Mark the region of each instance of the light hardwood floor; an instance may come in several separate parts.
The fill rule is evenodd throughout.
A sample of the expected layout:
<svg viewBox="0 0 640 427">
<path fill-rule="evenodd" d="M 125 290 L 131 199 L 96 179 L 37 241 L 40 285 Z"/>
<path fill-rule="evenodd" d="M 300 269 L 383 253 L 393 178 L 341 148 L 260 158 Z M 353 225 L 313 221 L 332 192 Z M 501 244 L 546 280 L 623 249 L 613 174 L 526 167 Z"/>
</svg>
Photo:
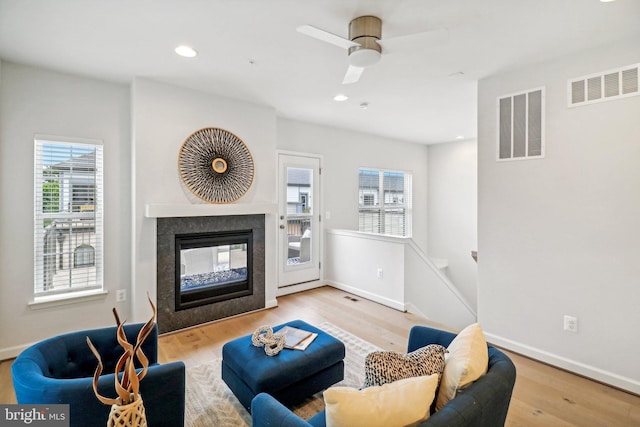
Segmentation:
<svg viewBox="0 0 640 427">
<path fill-rule="evenodd" d="M 160 362 L 183 360 L 188 367 L 207 361 L 214 355 L 220 357 L 222 345 L 233 338 L 251 333 L 260 325 L 274 325 L 298 318 L 313 324 L 327 321 L 384 349 L 404 352 L 410 327 L 417 324 L 442 327 L 412 314 L 398 311 L 330 287 L 325 287 L 278 298 L 279 307 L 256 312 L 166 335 L 160 337 Z M 508 427 L 530 426 L 640 426 L 640 396 L 633 395 L 549 366 L 515 354 L 507 352 L 517 367 L 517 379 L 506 423 Z M 2 361 L 0 365 L 0 403 L 15 403 L 10 377 L 10 361 Z"/>
</svg>

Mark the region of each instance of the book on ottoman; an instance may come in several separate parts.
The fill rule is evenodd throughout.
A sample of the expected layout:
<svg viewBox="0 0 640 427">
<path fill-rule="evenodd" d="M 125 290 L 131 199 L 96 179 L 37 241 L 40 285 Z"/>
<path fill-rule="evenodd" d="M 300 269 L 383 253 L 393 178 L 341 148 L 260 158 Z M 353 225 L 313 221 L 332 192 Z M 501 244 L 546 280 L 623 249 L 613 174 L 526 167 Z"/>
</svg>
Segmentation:
<svg viewBox="0 0 640 427">
<path fill-rule="evenodd" d="M 284 335 L 286 340 L 285 344 L 285 348 L 299 350 L 305 350 L 317 336 L 317 333 L 313 333 L 308 331 L 290 326 L 285 326 L 275 333 L 279 334 Z"/>
</svg>

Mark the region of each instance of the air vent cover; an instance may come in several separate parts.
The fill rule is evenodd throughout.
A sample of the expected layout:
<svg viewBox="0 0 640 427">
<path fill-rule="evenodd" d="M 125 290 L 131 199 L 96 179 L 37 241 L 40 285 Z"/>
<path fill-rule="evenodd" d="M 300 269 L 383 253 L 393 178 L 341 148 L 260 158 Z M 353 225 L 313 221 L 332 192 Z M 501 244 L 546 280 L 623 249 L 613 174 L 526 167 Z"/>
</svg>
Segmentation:
<svg viewBox="0 0 640 427">
<path fill-rule="evenodd" d="M 568 99 L 569 107 L 585 105 L 632 96 L 640 95 L 639 86 L 640 86 L 639 73 L 640 63 L 631 65 L 569 80 L 568 85 L 568 90 L 569 94 Z"/>
<path fill-rule="evenodd" d="M 498 127 L 497 160 L 518 160 L 544 157 L 544 107 L 545 99 L 544 88 L 536 88 L 524 92 L 498 97 Z"/>
</svg>

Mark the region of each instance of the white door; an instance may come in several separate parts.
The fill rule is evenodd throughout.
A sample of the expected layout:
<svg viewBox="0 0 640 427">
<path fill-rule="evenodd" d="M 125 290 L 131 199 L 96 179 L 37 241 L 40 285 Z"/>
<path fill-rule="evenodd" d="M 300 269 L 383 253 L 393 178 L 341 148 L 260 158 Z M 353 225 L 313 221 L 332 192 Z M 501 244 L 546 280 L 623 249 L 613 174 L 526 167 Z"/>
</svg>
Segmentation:
<svg viewBox="0 0 640 427">
<path fill-rule="evenodd" d="M 279 227 L 278 248 L 279 270 L 278 283 L 280 287 L 317 280 L 320 278 L 319 239 L 320 235 L 320 197 L 319 184 L 320 158 L 301 155 L 279 154 Z"/>
</svg>

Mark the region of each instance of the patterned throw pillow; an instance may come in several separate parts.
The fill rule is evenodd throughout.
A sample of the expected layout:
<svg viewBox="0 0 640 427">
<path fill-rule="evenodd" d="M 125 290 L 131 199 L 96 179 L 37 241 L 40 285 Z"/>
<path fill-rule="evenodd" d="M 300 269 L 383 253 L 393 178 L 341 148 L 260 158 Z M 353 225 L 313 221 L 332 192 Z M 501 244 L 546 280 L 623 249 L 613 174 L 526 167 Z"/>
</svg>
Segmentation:
<svg viewBox="0 0 640 427">
<path fill-rule="evenodd" d="M 379 386 L 406 378 L 436 374 L 440 377 L 444 369 L 446 348 L 440 345 L 435 344 L 431 344 L 418 349 L 410 353 L 402 353 L 387 351 L 379 351 L 370 353 L 365 360 L 365 380 L 363 388 L 374 386 Z"/>
</svg>

